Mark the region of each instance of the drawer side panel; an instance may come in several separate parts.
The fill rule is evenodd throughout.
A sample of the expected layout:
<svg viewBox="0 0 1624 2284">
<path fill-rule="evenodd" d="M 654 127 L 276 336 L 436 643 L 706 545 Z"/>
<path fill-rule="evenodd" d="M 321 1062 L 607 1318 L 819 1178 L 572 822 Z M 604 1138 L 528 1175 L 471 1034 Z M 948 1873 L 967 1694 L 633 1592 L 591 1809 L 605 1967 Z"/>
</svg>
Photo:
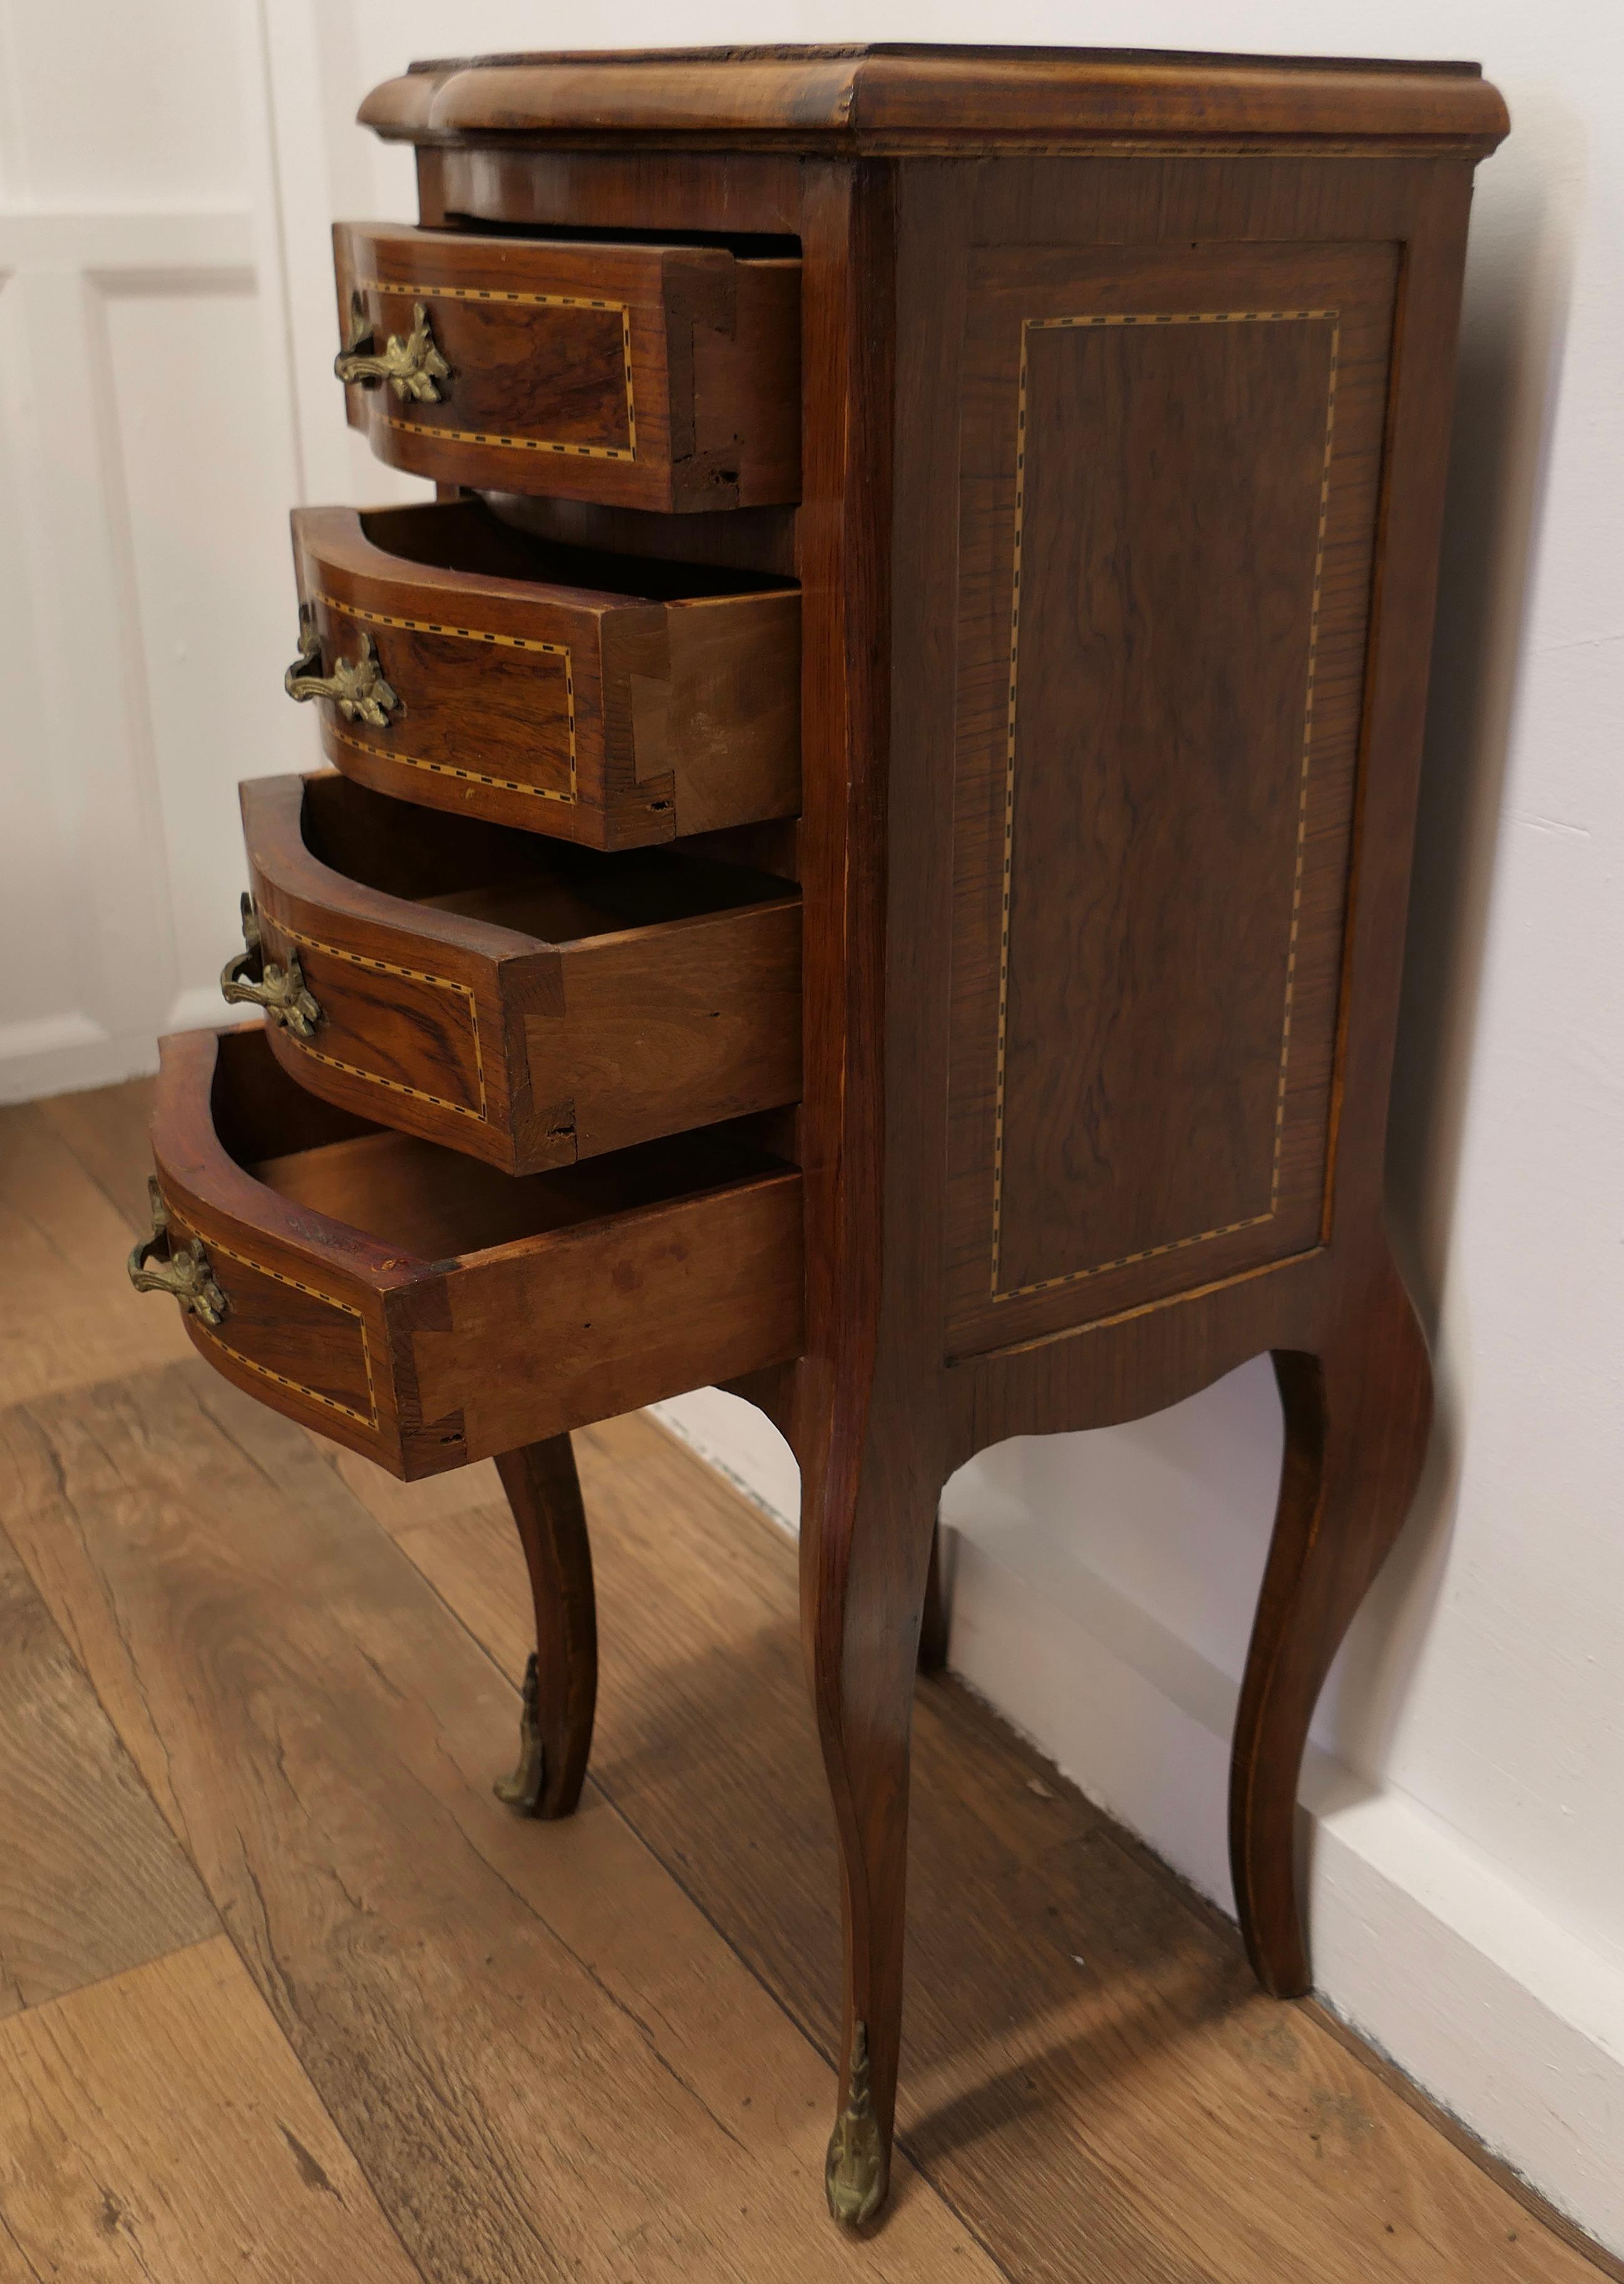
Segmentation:
<svg viewBox="0 0 1624 2284">
<path fill-rule="evenodd" d="M 417 1416 L 402 1412 L 402 1439 L 410 1469 L 419 1445 L 429 1469 L 439 1428 L 453 1421 L 462 1433 L 458 1456 L 474 1459 L 793 1357 L 800 1345 L 802 1316 L 801 1185 L 799 1174 L 791 1173 L 569 1231 L 464 1265 L 441 1288 L 446 1316 L 410 1335 Z"/>
</svg>

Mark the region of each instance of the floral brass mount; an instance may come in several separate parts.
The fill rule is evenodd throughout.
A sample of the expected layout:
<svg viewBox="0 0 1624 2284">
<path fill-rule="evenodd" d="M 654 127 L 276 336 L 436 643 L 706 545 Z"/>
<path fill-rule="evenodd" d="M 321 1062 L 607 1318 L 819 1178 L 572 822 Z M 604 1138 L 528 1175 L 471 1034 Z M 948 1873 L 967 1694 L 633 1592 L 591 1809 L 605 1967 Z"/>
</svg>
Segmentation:
<svg viewBox="0 0 1624 2284">
<path fill-rule="evenodd" d="M 527 1660 L 521 1697 L 519 1758 L 512 1775 L 497 1779 L 492 1787 L 496 1797 L 522 1815 L 534 1816 L 539 1810 L 545 1780 L 545 1757 L 539 1717 L 539 1680 L 537 1654 L 533 1651 Z"/>
<path fill-rule="evenodd" d="M 337 660 L 331 676 L 322 676 L 322 653 L 313 610 L 306 605 L 300 613 L 300 653 L 285 674 L 285 690 L 299 703 L 319 698 L 332 700 L 346 720 L 359 720 L 375 728 L 387 728 L 390 712 L 406 710 L 402 700 L 383 675 L 370 632 L 362 630 L 360 656 L 353 662 Z"/>
<path fill-rule="evenodd" d="M 429 403 L 441 402 L 437 382 L 449 378 L 451 370 L 433 338 L 426 309 L 421 301 L 414 305 L 412 330 L 405 336 L 389 336 L 382 354 L 372 353 L 375 329 L 362 295 L 352 293 L 350 326 L 346 347 L 334 359 L 334 373 L 346 385 L 386 383 L 399 400 Z"/>
<path fill-rule="evenodd" d="M 148 1190 L 152 1213 L 152 1232 L 131 1249 L 127 1271 L 137 1292 L 162 1291 L 177 1299 L 183 1311 L 193 1314 L 207 1326 L 219 1326 L 230 1305 L 212 1273 L 212 1266 L 199 1238 L 177 1247 L 171 1232 L 168 1209 L 156 1177 L 149 1177 Z"/>
<path fill-rule="evenodd" d="M 847 2103 L 838 2118 L 828 2146 L 825 2171 L 826 2194 L 831 2215 L 841 2226 L 855 2231 L 875 2217 L 885 2199 L 887 2177 L 871 2092 L 867 2030 L 861 2019 L 853 2024 Z"/>
<path fill-rule="evenodd" d="M 285 1026 L 293 1036 L 305 1041 L 312 1037 L 323 1012 L 306 986 L 296 951 L 290 949 L 285 967 L 266 959 L 257 914 L 252 896 L 245 891 L 241 900 L 242 929 L 246 950 L 226 962 L 220 979 L 223 996 L 229 1004 L 246 1003 L 262 1006 L 269 1021 Z M 248 974 L 250 968 L 257 968 L 257 974 Z"/>
</svg>

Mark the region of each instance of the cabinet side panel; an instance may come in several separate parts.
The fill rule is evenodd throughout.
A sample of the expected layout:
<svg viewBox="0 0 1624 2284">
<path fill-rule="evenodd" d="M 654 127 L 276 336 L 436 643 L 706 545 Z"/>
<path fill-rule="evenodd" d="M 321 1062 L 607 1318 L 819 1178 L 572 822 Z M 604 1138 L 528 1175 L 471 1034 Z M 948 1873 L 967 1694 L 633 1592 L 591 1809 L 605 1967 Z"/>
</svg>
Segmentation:
<svg viewBox="0 0 1624 2284">
<path fill-rule="evenodd" d="M 953 1337 L 960 1352 L 1135 1305 L 1312 1246 L 1323 1217 L 1337 1013 L 1397 255 L 1393 246 L 982 250 L 972 270 L 964 394 L 950 1229 Z"/>
</svg>

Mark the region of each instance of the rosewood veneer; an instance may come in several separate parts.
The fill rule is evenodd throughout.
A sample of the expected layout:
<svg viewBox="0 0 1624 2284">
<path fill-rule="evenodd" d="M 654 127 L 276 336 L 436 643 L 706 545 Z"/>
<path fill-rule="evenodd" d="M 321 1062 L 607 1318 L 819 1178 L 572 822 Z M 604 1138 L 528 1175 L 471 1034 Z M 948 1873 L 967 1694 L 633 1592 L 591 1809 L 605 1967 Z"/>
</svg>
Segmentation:
<svg viewBox="0 0 1624 2284">
<path fill-rule="evenodd" d="M 247 788 L 257 915 L 231 992 L 264 1004 L 272 1032 L 170 1043 L 159 1098 L 160 1225 L 131 1267 L 179 1297 L 199 1348 L 240 1384 L 410 1474 L 496 1451 L 529 1558 L 539 1630 L 515 1804 L 567 1814 L 585 1770 L 595 1678 L 590 1567 L 568 1428 L 705 1381 L 726 1380 L 778 1422 L 801 1464 L 803 1643 L 843 1867 L 845 2024 L 827 2193 L 837 2219 L 862 2226 L 885 2201 L 900 2050 L 910 1708 L 917 1661 L 942 1654 L 933 1523 L 947 1476 L 994 1442 L 1139 1418 L 1270 1350 L 1286 1415 L 1286 1461 L 1235 1733 L 1230 1821 L 1238 1912 L 1258 1977 L 1283 1995 L 1310 1981 L 1292 1820 L 1308 1723 L 1337 1644 L 1404 1520 L 1427 1445 L 1429 1360 L 1383 1229 L 1382 1171 L 1471 177 L 1507 123 L 1477 67 L 1031 50 L 847 48 L 508 58 L 418 66 L 368 98 L 363 121 L 417 151 L 421 224 L 338 231 L 339 380 L 380 457 L 439 481 L 441 505 L 295 519 L 303 622 L 289 689 L 316 704 L 334 776 Z"/>
</svg>

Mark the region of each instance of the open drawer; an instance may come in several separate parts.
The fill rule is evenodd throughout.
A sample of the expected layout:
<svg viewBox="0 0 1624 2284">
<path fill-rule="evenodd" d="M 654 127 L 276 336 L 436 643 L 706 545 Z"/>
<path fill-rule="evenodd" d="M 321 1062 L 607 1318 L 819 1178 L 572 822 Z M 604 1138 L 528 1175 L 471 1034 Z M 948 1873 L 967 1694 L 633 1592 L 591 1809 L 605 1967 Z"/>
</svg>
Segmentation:
<svg viewBox="0 0 1624 2284">
<path fill-rule="evenodd" d="M 800 496 L 800 261 L 792 257 L 743 258 L 722 246 L 622 242 L 353 223 L 334 228 L 341 348 L 334 370 L 346 387 L 347 417 L 386 463 L 447 483 L 537 492 L 661 512 L 792 503 Z"/>
<path fill-rule="evenodd" d="M 228 971 L 227 996 L 266 1005 L 272 1053 L 301 1083 L 335 1104 L 524 1174 L 799 1099 L 800 1091 L 800 903 L 792 883 L 672 849 L 602 855 L 463 817 L 436 817 L 325 772 L 246 781 L 240 791 L 259 944 Z"/>
<path fill-rule="evenodd" d="M 292 521 L 301 604 L 301 653 L 285 677 L 290 695 L 318 703 L 327 759 L 348 776 L 403 799 L 610 849 L 796 814 L 800 805 L 800 596 L 792 583 L 765 575 L 604 553 L 519 535 L 472 499 L 368 510 L 297 510 Z"/>
<path fill-rule="evenodd" d="M 801 1177 L 736 1128 L 711 1129 L 519 1180 L 414 1138 L 381 1130 L 306 1093 L 277 1065 L 259 1025 L 164 1039 L 152 1129 L 158 1225 L 130 1259 L 137 1283 L 175 1294 L 195 1345 L 229 1380 L 410 1480 L 795 1356 L 801 1340 Z"/>
</svg>

